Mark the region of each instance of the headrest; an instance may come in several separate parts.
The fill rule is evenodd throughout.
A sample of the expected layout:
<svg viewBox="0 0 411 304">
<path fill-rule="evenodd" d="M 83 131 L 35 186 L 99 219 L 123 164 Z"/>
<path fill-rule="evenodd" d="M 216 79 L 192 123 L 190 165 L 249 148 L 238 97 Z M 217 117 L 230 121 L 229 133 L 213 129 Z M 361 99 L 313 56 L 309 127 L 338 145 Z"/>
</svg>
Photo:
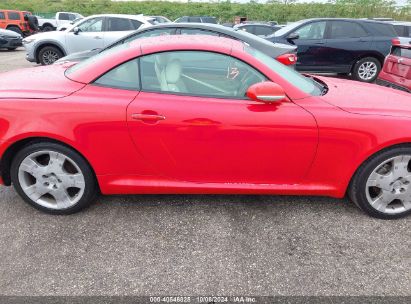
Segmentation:
<svg viewBox="0 0 411 304">
<path fill-rule="evenodd" d="M 159 55 L 155 55 L 155 62 L 157 66 L 161 67 L 166 65 L 169 59 L 167 54 L 157 54 Z"/>
<path fill-rule="evenodd" d="M 172 59 L 167 65 L 165 70 L 165 74 L 166 82 L 169 84 L 175 84 L 180 79 L 182 72 L 182 68 L 181 61 L 177 59 Z"/>
</svg>

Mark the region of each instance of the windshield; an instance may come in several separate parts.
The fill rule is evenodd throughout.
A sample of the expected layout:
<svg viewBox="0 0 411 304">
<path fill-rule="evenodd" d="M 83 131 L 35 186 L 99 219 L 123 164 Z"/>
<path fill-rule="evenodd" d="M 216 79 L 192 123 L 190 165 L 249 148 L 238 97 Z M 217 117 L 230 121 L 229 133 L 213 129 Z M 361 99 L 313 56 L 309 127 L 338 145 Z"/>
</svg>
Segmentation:
<svg viewBox="0 0 411 304">
<path fill-rule="evenodd" d="M 313 79 L 309 77 L 305 77 L 293 69 L 292 69 L 287 66 L 282 64 L 276 60 L 261 52 L 248 46 L 245 46 L 245 51 L 254 57 L 259 61 L 267 66 L 278 74 L 286 80 L 291 84 L 298 88 L 302 91 L 308 94 L 316 96 L 322 95 L 325 91 L 326 88 L 321 84 L 317 82 Z"/>
<path fill-rule="evenodd" d="M 112 54 L 118 51 L 125 49 L 129 47 L 129 43 L 123 43 L 125 44 L 121 44 L 117 45 L 98 54 L 90 57 L 89 58 L 82 61 L 67 69 L 65 73 L 66 75 L 70 75 L 70 74 L 90 65 L 104 58 L 108 57 Z"/>
</svg>

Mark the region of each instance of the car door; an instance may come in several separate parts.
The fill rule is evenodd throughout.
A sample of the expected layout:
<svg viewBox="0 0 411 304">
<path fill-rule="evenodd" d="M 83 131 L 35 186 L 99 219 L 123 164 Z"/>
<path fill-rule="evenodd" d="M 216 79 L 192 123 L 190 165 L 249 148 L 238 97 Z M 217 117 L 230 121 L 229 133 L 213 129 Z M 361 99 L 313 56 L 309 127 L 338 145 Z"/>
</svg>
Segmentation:
<svg viewBox="0 0 411 304">
<path fill-rule="evenodd" d="M 96 17 L 94 18 L 87 19 L 79 23 L 76 27 L 66 34 L 66 46 L 67 54 L 100 48 L 104 48 L 104 31 L 103 33 L 105 17 Z"/>
<path fill-rule="evenodd" d="M 127 18 L 113 17 L 106 17 L 106 23 L 104 41 L 104 46 L 108 46 L 117 40 L 122 38 L 136 30 L 143 24 L 136 20 L 132 20 Z"/>
<path fill-rule="evenodd" d="M 349 73 L 355 61 L 368 51 L 372 50 L 373 38 L 371 34 L 367 32 L 365 28 L 361 24 L 349 21 L 334 20 L 332 21 L 328 21 L 328 31 L 326 43 L 327 51 L 324 55 L 328 64 L 325 68 L 326 69 L 331 72 Z"/>
<path fill-rule="evenodd" d="M 329 64 L 323 55 L 327 52 L 325 34 L 327 21 L 314 21 L 307 24 L 307 23 L 298 28 L 292 33 L 288 33 L 288 35 L 296 33 L 298 35 L 298 39 L 291 40 L 291 42 L 297 45 L 298 59 L 296 66 L 297 69 L 303 71 L 321 71 L 323 67 Z"/>
<path fill-rule="evenodd" d="M 213 183 L 254 183 L 287 184 L 299 182 L 308 170 L 313 160 L 317 146 L 318 132 L 315 120 L 308 112 L 290 101 L 275 105 L 255 102 L 244 97 L 246 89 L 252 84 L 266 80 L 265 76 L 244 62 L 228 55 L 199 51 L 175 51 L 147 55 L 140 58 L 141 92 L 127 109 L 127 118 L 130 133 L 136 147 L 136 158 L 143 157 L 158 173 L 166 178 L 187 181 Z M 209 62 L 208 66 L 199 62 Z"/>
</svg>

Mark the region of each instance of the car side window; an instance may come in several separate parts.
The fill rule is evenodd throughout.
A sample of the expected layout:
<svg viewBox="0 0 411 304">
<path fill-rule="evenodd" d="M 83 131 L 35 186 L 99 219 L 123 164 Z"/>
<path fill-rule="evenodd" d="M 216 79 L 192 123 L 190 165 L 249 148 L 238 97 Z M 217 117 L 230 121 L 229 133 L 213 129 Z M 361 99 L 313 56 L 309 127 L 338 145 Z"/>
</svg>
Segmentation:
<svg viewBox="0 0 411 304">
<path fill-rule="evenodd" d="M 124 43 L 136 40 L 137 39 L 148 37 L 153 37 L 167 35 L 171 35 L 174 33 L 174 29 L 172 28 L 161 28 L 153 30 L 148 30 L 143 32 L 136 35 L 134 35 L 125 40 L 124 39 Z"/>
<path fill-rule="evenodd" d="M 395 29 L 398 35 L 398 36 L 402 37 L 406 37 L 408 36 L 406 32 L 406 27 L 402 25 L 394 25 L 394 29 Z"/>
<path fill-rule="evenodd" d="M 174 22 L 189 22 L 188 17 L 181 17 L 179 18 Z"/>
<path fill-rule="evenodd" d="M 398 36 L 393 26 L 393 25 L 386 23 L 371 22 L 367 22 L 367 27 L 372 29 L 375 33 L 377 35 L 385 37 L 396 37 Z"/>
<path fill-rule="evenodd" d="M 270 35 L 274 33 L 274 29 L 270 28 L 272 27 L 264 26 L 255 26 L 255 29 L 254 34 L 257 35 L 262 36 L 266 36 Z"/>
<path fill-rule="evenodd" d="M 60 13 L 59 16 L 59 20 L 65 20 L 69 21 L 70 19 L 70 17 L 68 13 Z"/>
<path fill-rule="evenodd" d="M 358 24 L 353 22 L 339 21 L 331 21 L 330 34 L 330 39 L 353 38 L 365 37 L 369 35 L 368 34 L 361 25 Z"/>
<path fill-rule="evenodd" d="M 182 28 L 181 30 L 181 34 L 184 35 L 206 35 L 215 36 L 219 36 L 219 33 L 214 32 L 206 30 L 196 29 L 186 28 Z"/>
<path fill-rule="evenodd" d="M 0 12 L 0 19 L 5 19 L 5 15 L 4 12 Z"/>
<path fill-rule="evenodd" d="M 188 22 L 196 23 L 200 23 L 202 22 L 201 17 L 188 17 Z"/>
<path fill-rule="evenodd" d="M 130 21 L 132 25 L 132 30 L 136 30 L 140 28 L 142 24 L 142 22 L 135 20 L 130 20 Z"/>
<path fill-rule="evenodd" d="M 243 26 L 239 28 L 240 30 L 250 33 L 254 33 L 254 26 L 250 26 L 246 25 L 247 26 Z"/>
<path fill-rule="evenodd" d="M 8 12 L 8 19 L 13 20 L 20 20 L 20 14 L 17 12 Z"/>
<path fill-rule="evenodd" d="M 81 32 L 102 32 L 103 26 L 103 18 L 93 18 L 85 21 L 78 25 L 78 29 L 79 28 Z"/>
<path fill-rule="evenodd" d="M 310 23 L 307 25 L 303 26 L 295 31 L 299 36 L 299 39 L 323 39 L 324 37 L 325 30 L 326 26 L 326 21 L 322 21 L 320 22 L 314 22 Z"/>
<path fill-rule="evenodd" d="M 178 93 L 187 95 L 232 98 L 245 98 L 245 94 L 248 87 L 255 83 L 265 81 L 266 77 L 250 66 L 242 61 L 230 56 L 217 53 L 202 51 L 175 51 L 173 52 L 164 52 L 145 56 L 140 59 L 140 69 L 142 90 L 163 93 Z"/>
<path fill-rule="evenodd" d="M 130 20 L 125 18 L 107 18 L 107 30 L 110 31 L 129 31 L 134 30 L 134 28 Z"/>
<path fill-rule="evenodd" d="M 140 90 L 139 74 L 138 63 L 138 59 L 133 59 L 116 67 L 103 75 L 94 82 L 95 85 L 106 87 L 122 89 L 129 90 Z"/>
</svg>

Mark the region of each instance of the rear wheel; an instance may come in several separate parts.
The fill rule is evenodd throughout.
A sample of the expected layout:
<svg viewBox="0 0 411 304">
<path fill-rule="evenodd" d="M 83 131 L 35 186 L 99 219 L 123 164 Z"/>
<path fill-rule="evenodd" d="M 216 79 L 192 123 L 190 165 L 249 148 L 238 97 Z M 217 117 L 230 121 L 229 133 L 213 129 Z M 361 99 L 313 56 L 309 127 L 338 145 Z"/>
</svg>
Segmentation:
<svg viewBox="0 0 411 304">
<path fill-rule="evenodd" d="M 13 51 L 17 49 L 17 47 L 12 47 L 8 48 L 9 51 Z"/>
<path fill-rule="evenodd" d="M 44 32 L 53 31 L 54 29 L 54 27 L 50 25 L 45 25 L 42 27 L 42 31 Z"/>
<path fill-rule="evenodd" d="M 364 163 L 357 171 L 350 185 L 349 194 L 351 198 L 356 204 L 360 208 L 373 217 L 384 219 L 394 219 L 403 217 L 411 213 L 411 147 L 396 147 L 379 153 Z"/>
<path fill-rule="evenodd" d="M 25 201 L 38 209 L 51 214 L 70 214 L 78 211 L 88 206 L 93 200 L 97 193 L 97 184 L 93 173 L 90 167 L 83 157 L 71 149 L 59 144 L 43 142 L 29 145 L 20 150 L 12 161 L 11 170 L 11 180 L 16 190 Z"/>
<path fill-rule="evenodd" d="M 42 48 L 39 53 L 39 60 L 42 65 L 50 65 L 52 64 L 59 59 L 63 57 L 63 53 L 57 48 L 53 46 L 47 46 L 43 48 Z"/>
<path fill-rule="evenodd" d="M 381 70 L 381 64 L 378 59 L 377 59 L 373 57 L 367 57 L 360 60 L 354 65 L 352 74 L 353 78 L 359 81 L 366 82 L 371 82 L 375 81 L 379 74 Z"/>
</svg>

